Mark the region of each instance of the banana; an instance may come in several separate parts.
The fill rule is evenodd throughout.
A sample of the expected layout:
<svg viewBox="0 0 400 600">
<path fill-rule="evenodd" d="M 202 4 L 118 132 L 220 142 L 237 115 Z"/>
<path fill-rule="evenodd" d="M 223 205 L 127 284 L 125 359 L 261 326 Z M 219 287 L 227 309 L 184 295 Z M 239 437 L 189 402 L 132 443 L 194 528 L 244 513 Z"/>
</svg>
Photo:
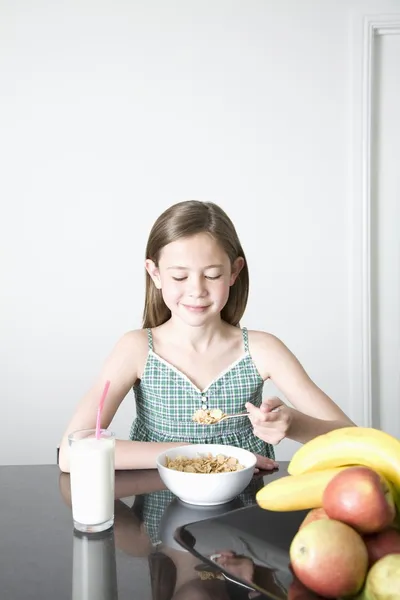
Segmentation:
<svg viewBox="0 0 400 600">
<path fill-rule="evenodd" d="M 357 427 L 356 426 L 338 429 L 319 436 L 311 440 L 298 449 L 289 463 L 288 472 L 292 475 L 298 475 L 342 466 L 363 465 L 373 469 L 384 476 L 388 480 L 393 483 L 398 494 L 400 490 L 400 441 L 385 432 L 372 428 Z"/>
<path fill-rule="evenodd" d="M 340 467 L 298 475 L 290 475 L 270 482 L 257 492 L 256 497 L 256 501 L 261 508 L 272 511 L 292 511 L 322 507 L 322 498 L 325 488 L 335 475 L 347 467 Z"/>
</svg>

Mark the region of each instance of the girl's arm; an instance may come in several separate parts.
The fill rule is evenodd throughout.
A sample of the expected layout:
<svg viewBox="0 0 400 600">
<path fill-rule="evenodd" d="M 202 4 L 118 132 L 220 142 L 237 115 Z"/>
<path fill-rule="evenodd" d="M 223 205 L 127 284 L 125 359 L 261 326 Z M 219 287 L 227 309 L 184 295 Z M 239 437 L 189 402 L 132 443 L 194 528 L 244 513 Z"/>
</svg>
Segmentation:
<svg viewBox="0 0 400 600">
<path fill-rule="evenodd" d="M 101 424 L 102 428 L 108 428 L 121 403 L 138 379 L 146 359 L 148 349 L 147 342 L 147 335 L 145 330 L 137 330 L 125 334 L 118 342 L 108 358 L 97 380 L 78 405 L 72 418 L 67 427 L 60 444 L 59 462 L 60 470 L 69 473 L 68 436 L 71 432 L 81 429 L 95 429 L 98 403 L 106 381 L 111 381 L 110 386 L 103 410 Z M 165 443 L 139 442 L 127 440 L 117 440 L 115 451 L 115 470 L 134 469 L 147 469 L 156 467 L 156 458 L 159 453 L 182 444 L 183 443 Z"/>
<path fill-rule="evenodd" d="M 132 496 L 138 496 L 148 494 L 166 489 L 157 470 L 122 471 L 116 472 L 115 483 L 115 488 L 114 499 L 118 500 Z M 59 486 L 62 497 L 67 504 L 71 507 L 70 475 L 66 473 L 60 473 L 59 478 Z"/>
<path fill-rule="evenodd" d="M 332 399 L 326 394 L 313 382 L 292 352 L 275 336 L 261 332 L 249 332 L 250 349 L 254 361 L 260 373 L 264 380 L 270 379 L 284 395 L 294 408 L 289 408 L 282 404 L 284 409 L 277 412 L 268 413 L 268 402 L 263 404 L 262 409 L 251 410 L 251 417 L 254 423 L 259 417 L 270 428 L 283 426 L 283 420 L 286 414 L 286 430 L 282 436 L 304 443 L 316 436 L 341 427 L 354 426 L 354 424 Z M 274 399 L 270 404 L 270 408 L 279 407 L 279 402 Z"/>
</svg>

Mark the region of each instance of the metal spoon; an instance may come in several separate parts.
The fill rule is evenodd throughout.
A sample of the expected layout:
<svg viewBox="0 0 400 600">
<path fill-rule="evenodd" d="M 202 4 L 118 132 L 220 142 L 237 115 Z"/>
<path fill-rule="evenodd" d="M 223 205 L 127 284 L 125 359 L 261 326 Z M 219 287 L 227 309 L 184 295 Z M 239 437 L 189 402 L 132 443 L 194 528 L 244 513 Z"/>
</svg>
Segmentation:
<svg viewBox="0 0 400 600">
<path fill-rule="evenodd" d="M 250 416 L 248 412 L 243 412 L 245 413 L 227 414 L 223 414 L 223 416 L 219 419 L 214 422 L 216 423 L 210 423 L 213 424 L 219 423 L 227 419 L 234 418 Z"/>
<path fill-rule="evenodd" d="M 215 423 L 218 423 L 222 421 L 230 418 L 243 417 L 247 416 L 248 417 L 250 413 L 246 412 L 242 413 L 230 414 L 225 414 Z M 277 407 L 268 412 L 277 412 L 279 411 L 279 407 Z"/>
<path fill-rule="evenodd" d="M 209 415 L 216 420 L 213 421 L 215 422 L 207 423 L 201 423 L 199 424 L 209 425 L 213 425 L 221 422 L 228 419 L 233 418 L 244 417 L 248 417 L 250 413 L 246 412 L 242 412 L 244 413 L 226 414 L 222 413 L 222 414 L 220 418 L 216 418 L 215 416 Z M 273 409 L 269 412 L 275 412 L 279 411 L 279 407 L 277 407 Z M 217 410 L 219 409 L 215 409 L 213 410 Z"/>
</svg>

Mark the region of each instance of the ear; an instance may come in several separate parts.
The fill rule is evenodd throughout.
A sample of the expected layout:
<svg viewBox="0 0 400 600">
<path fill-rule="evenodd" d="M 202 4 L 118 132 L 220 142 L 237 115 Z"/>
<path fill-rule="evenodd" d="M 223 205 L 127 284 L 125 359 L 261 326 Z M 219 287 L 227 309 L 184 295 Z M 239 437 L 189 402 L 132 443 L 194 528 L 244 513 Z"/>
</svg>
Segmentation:
<svg viewBox="0 0 400 600">
<path fill-rule="evenodd" d="M 234 262 L 232 266 L 231 273 L 230 282 L 230 286 L 232 286 L 235 282 L 240 272 L 244 266 L 245 262 L 243 257 L 238 257 Z"/>
<path fill-rule="evenodd" d="M 146 259 L 145 264 L 145 268 L 152 280 L 157 289 L 161 289 L 161 282 L 158 268 L 155 264 L 151 259 Z"/>
</svg>

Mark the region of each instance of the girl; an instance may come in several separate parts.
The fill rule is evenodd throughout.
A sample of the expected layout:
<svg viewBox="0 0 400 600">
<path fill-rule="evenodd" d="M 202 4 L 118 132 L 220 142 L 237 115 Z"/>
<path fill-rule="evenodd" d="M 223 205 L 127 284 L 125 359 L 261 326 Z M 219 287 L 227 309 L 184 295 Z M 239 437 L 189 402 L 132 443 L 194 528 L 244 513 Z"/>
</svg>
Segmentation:
<svg viewBox="0 0 400 600">
<path fill-rule="evenodd" d="M 249 289 L 249 274 L 244 252 L 233 224 L 224 211 L 215 204 L 197 201 L 187 201 L 173 205 L 160 216 L 152 227 L 146 249 L 146 294 L 142 329 L 129 332 L 120 339 L 106 361 L 97 380 L 78 406 L 65 432 L 60 447 L 59 465 L 64 472 L 69 470 L 67 446 L 69 433 L 75 430 L 95 427 L 98 402 L 106 380 L 110 380 L 111 384 L 102 417 L 102 427 L 108 428 L 121 402 L 132 387 L 135 395 L 137 415 L 130 432 L 130 440 L 118 440 L 116 444 L 115 469 L 142 469 L 155 468 L 155 458 L 161 451 L 187 443 L 223 443 L 242 447 L 256 453 L 258 469 L 276 468 L 273 446 L 286 437 L 303 443 L 318 435 L 336 428 L 354 425 L 334 402 L 313 383 L 295 357 L 279 339 L 268 333 L 240 328 L 239 323 L 245 311 Z M 231 414 L 248 410 L 249 418 L 233 419 L 210 425 L 199 424 L 192 419 L 197 410 L 215 408 Z M 278 398 L 262 399 L 263 385 L 268 378 L 272 380 L 293 406 L 288 406 Z"/>
</svg>

